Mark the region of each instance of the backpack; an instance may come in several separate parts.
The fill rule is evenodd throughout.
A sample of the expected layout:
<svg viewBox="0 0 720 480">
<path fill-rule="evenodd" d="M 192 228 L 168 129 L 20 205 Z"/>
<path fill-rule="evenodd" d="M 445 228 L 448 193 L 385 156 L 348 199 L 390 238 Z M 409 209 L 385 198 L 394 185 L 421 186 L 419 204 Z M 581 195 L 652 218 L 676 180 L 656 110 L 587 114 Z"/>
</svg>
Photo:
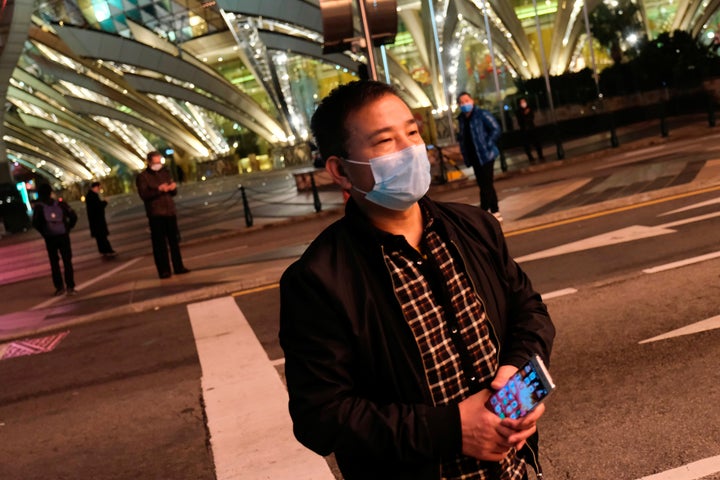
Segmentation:
<svg viewBox="0 0 720 480">
<path fill-rule="evenodd" d="M 43 205 L 43 213 L 45 220 L 45 234 L 49 236 L 55 236 L 67 234 L 67 230 L 64 219 L 64 212 L 58 201 L 54 201 L 52 205 Z"/>
</svg>

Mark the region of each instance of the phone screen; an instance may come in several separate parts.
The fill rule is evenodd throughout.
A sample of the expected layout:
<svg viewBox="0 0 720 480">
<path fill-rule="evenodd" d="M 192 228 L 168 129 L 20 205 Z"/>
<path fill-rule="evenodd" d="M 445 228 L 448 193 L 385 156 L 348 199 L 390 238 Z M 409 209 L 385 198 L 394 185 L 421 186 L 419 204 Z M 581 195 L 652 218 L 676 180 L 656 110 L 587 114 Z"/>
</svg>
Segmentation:
<svg viewBox="0 0 720 480">
<path fill-rule="evenodd" d="M 534 357 L 515 373 L 502 388 L 493 394 L 487 402 L 487 407 L 501 418 L 509 417 L 515 419 L 523 417 L 537 406 L 555 387 L 540 357 Z"/>
</svg>

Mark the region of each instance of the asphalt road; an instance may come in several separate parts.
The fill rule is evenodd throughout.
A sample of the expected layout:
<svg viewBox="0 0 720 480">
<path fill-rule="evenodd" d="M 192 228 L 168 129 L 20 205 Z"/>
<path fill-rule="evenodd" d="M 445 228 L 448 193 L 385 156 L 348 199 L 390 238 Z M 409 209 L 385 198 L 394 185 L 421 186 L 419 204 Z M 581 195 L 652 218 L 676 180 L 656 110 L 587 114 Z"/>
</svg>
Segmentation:
<svg viewBox="0 0 720 480">
<path fill-rule="evenodd" d="M 716 320 L 707 321 L 709 328 L 696 333 L 640 343 L 673 330 L 720 316 L 720 256 L 720 211 L 717 186 L 641 198 L 644 193 L 682 185 L 703 166 L 720 158 L 720 133 L 710 131 L 700 139 L 682 137 L 672 142 L 618 150 L 592 160 L 543 165 L 534 172 L 509 176 L 496 183 L 504 212 L 514 220 L 508 234 L 509 247 L 545 298 L 558 330 L 551 368 L 558 388 L 542 421 L 542 458 L 547 478 L 636 480 L 696 461 L 704 464 L 705 476 L 663 476 L 645 480 L 720 479 L 720 428 L 713 401 L 718 395 L 716 366 L 720 346 Z M 52 352 L 0 361 L 0 479 L 68 478 L 213 479 L 215 469 L 209 447 L 197 352 L 186 306 L 179 304 L 68 327 L 69 332 Z M 83 230 L 73 234 L 78 285 L 85 285 L 76 301 L 62 299 L 49 310 L 36 309 L 51 293 L 44 254 L 34 233 L 2 240 L 14 253 L 1 259 L 8 283 L 2 283 L 1 322 L 35 318 L 42 323 L 91 315 L 116 305 L 139 305 L 164 296 L 190 293 L 229 282 L 241 284 L 234 298 L 282 378 L 282 352 L 277 342 L 278 294 L 275 284 L 280 273 L 338 213 L 326 212 L 300 222 L 229 236 L 244 220 L 233 178 L 190 191 L 182 201 L 183 256 L 194 273 L 181 280 L 157 281 L 151 260 L 146 222 L 136 198 L 122 197 L 111 219 L 112 242 L 122 255 L 110 262 L 98 258 L 92 241 Z M 277 195 L 277 186 L 289 181 L 279 176 L 247 184 L 255 210 L 262 213 L 263 221 L 299 211 L 312 212 L 312 199 L 288 191 L 288 198 Z M 437 191 L 436 199 L 477 203 L 474 187 Z M 582 206 L 635 194 L 638 202 L 581 213 Z M 656 267 L 692 258 L 702 259 L 685 266 L 657 271 Z M 557 213 L 554 220 L 523 224 L 524 218 Z M 322 192 L 329 206 L 339 194 Z M 541 201 L 549 190 L 556 192 L 553 202 Z M 251 285 L 267 285 L 265 289 L 251 290 Z M 568 195 L 556 196 L 567 187 Z"/>
<path fill-rule="evenodd" d="M 208 447 L 199 379 L 201 375 L 194 340 L 184 305 L 74 327 L 54 352 L 5 359 L 0 364 L 0 478 L 7 480 L 54 479 L 99 479 L 116 480 L 139 479 L 215 479 L 213 460 Z"/>
<path fill-rule="evenodd" d="M 720 395 L 716 366 L 720 351 L 720 334 L 717 329 L 640 344 L 643 340 L 719 315 L 720 257 L 656 273 L 646 273 L 642 270 L 719 251 L 720 225 L 717 190 L 699 194 L 683 195 L 509 234 L 509 249 L 531 276 L 537 290 L 550 296 L 546 301 L 558 329 L 551 369 L 558 388 L 541 423 L 542 456 L 546 477 L 588 480 L 612 478 L 634 480 L 718 455 L 720 447 L 720 427 L 712 400 Z M 208 451 L 199 380 L 200 368 L 184 304 L 75 327 L 54 352 L 0 361 L 0 479 L 67 478 L 214 479 L 212 457 Z M 282 226 L 280 231 L 259 230 L 239 239 L 218 242 L 219 251 L 188 250 L 188 255 L 209 255 L 219 261 L 233 248 L 243 251 L 242 260 L 258 273 L 266 265 L 290 262 L 332 217 Z M 234 297 L 271 360 L 277 361 L 282 376 L 282 352 L 277 343 L 278 288 L 239 292 Z M 563 253 L 552 249 L 571 244 L 576 251 Z M 608 246 L 609 239 L 625 241 Z"/>
</svg>

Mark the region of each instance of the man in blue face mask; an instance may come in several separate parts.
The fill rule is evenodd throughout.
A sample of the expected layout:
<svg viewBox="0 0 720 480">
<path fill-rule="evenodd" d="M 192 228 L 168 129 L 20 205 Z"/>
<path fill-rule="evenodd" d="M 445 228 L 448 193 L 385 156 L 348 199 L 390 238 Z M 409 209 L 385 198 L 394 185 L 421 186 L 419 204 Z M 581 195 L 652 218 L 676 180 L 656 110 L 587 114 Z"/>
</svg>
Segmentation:
<svg viewBox="0 0 720 480">
<path fill-rule="evenodd" d="M 544 304 L 519 266 L 510 258 L 499 223 L 488 213 L 474 206 L 434 202 L 426 196 L 430 182 L 429 165 L 425 147 L 412 112 L 391 86 L 379 82 L 363 81 L 340 86 L 324 99 L 313 116 L 311 127 L 328 172 L 349 196 L 344 217 L 323 231 L 281 278 L 280 341 L 285 353 L 285 370 L 295 434 L 299 441 L 322 456 L 333 452 L 345 479 L 391 478 L 396 479 L 489 478 L 525 479 L 528 464 L 537 469 L 536 423 L 545 410 L 542 405 L 521 419 L 499 419 L 484 404 L 533 353 L 548 361 L 555 331 Z"/>
<path fill-rule="evenodd" d="M 490 112 L 477 106 L 469 93 L 463 91 L 458 97 L 458 103 L 460 107 L 460 113 L 458 117 L 458 139 L 465 164 L 473 168 L 478 186 L 480 190 L 480 207 L 484 210 L 491 212 L 498 221 L 502 222 L 502 217 L 499 211 L 498 200 L 494 185 L 494 163 L 500 153 L 497 145 L 497 141 L 501 134 L 501 128 L 497 121 Z"/>
</svg>

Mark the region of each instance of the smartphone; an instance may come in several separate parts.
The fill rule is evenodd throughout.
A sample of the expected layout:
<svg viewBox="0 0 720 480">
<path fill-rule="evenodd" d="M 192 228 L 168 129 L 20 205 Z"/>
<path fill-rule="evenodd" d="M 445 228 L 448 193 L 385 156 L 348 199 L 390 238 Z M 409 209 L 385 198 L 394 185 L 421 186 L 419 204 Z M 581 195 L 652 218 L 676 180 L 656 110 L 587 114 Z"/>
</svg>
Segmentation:
<svg viewBox="0 0 720 480">
<path fill-rule="evenodd" d="M 495 413 L 501 418 L 510 418 L 517 419 L 523 417 L 535 408 L 554 390 L 555 386 L 549 373 L 541 358 L 535 355 L 512 376 L 505 385 L 493 394 L 486 403 L 486 407 Z"/>
</svg>

